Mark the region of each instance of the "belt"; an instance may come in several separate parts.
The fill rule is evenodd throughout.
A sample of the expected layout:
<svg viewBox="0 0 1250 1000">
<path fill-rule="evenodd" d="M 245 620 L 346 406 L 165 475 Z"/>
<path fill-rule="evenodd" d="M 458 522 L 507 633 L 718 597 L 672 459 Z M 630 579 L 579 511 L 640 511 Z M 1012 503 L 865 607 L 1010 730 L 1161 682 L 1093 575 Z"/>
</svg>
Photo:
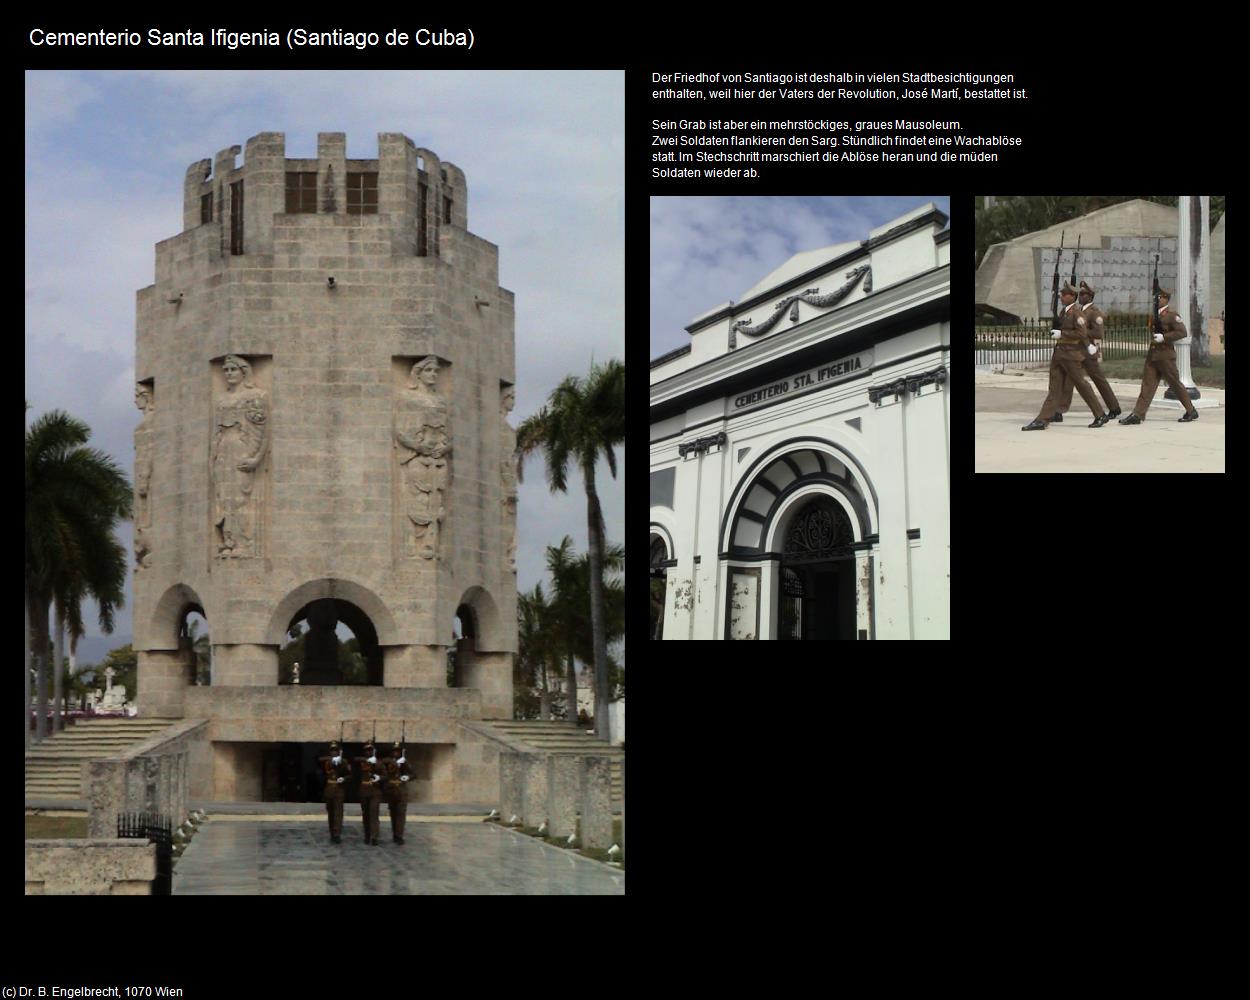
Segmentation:
<svg viewBox="0 0 1250 1000">
<path fill-rule="evenodd" d="M 1081 342 L 1079 340 L 1071 339 L 1061 339 L 1055 343 L 1058 345 L 1080 345 Z"/>
</svg>

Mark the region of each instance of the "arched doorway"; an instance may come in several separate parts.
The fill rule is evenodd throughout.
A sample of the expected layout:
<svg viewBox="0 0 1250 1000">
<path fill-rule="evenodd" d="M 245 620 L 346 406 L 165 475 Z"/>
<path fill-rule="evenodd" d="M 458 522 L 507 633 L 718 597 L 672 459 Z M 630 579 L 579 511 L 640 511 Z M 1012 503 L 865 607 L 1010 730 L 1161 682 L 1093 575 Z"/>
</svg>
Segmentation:
<svg viewBox="0 0 1250 1000">
<path fill-rule="evenodd" d="M 287 627 L 286 640 L 279 652 L 279 684 L 322 685 L 362 685 L 381 686 L 383 679 L 383 656 L 376 629 L 367 614 L 350 601 L 333 598 L 322 598 L 309 602 L 296 612 Z M 297 681 L 295 667 L 298 662 L 299 668 Z"/>
<path fill-rule="evenodd" d="M 657 534 L 652 534 L 650 538 L 649 561 L 650 611 L 650 639 L 663 639 L 663 629 L 666 603 L 667 571 L 669 556 L 665 540 Z"/>
<path fill-rule="evenodd" d="M 779 639 L 855 639 L 855 570 L 854 531 L 844 509 L 827 495 L 818 495 L 807 501 L 795 511 L 786 528 L 782 547 L 781 574 L 777 614 Z"/>
</svg>

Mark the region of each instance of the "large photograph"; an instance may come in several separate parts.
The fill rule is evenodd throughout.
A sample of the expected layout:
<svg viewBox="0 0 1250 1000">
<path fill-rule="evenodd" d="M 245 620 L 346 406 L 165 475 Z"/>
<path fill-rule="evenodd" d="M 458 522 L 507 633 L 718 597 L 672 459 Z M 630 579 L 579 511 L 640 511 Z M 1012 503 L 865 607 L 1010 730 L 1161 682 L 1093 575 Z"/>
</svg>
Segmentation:
<svg viewBox="0 0 1250 1000">
<path fill-rule="evenodd" d="M 26 322 L 27 892 L 226 893 L 623 893 L 624 621 L 623 579 L 624 295 L 623 75 L 615 72 L 46 72 L 26 74 Z M 57 846 L 92 842 L 71 863 Z"/>
</svg>

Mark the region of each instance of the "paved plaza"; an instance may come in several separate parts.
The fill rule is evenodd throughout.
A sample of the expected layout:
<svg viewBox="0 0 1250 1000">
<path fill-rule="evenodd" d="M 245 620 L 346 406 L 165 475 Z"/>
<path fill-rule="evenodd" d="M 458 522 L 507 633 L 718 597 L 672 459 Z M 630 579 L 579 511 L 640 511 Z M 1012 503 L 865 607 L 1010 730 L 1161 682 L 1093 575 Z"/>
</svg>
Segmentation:
<svg viewBox="0 0 1250 1000">
<path fill-rule="evenodd" d="M 380 846 L 365 846 L 358 817 L 346 816 L 341 845 L 329 842 L 324 815 L 300 817 L 209 816 L 174 867 L 173 894 L 444 895 L 475 894 L 624 894 L 624 872 L 476 818 L 457 822 L 445 817 L 407 822 L 404 845 L 393 844 L 384 809 Z"/>
<path fill-rule="evenodd" d="M 1116 422 L 1101 428 L 1087 428 L 1093 417 L 1079 395 L 1074 395 L 1073 404 L 1063 423 L 1053 424 L 1044 431 L 1022 432 L 1021 427 L 1032 420 L 1047 397 L 1048 370 L 975 374 L 975 472 L 980 473 L 1009 472 L 1202 472 L 1221 473 L 1225 471 L 1225 390 L 1202 388 L 1204 400 L 1221 403 L 1218 407 L 1203 406 L 1197 422 L 1182 424 L 1176 422 L 1183 412 L 1179 404 L 1166 405 L 1162 386 L 1142 425 L 1126 426 Z M 1125 414 L 1131 411 L 1140 391 L 1139 381 L 1109 380 Z"/>
</svg>

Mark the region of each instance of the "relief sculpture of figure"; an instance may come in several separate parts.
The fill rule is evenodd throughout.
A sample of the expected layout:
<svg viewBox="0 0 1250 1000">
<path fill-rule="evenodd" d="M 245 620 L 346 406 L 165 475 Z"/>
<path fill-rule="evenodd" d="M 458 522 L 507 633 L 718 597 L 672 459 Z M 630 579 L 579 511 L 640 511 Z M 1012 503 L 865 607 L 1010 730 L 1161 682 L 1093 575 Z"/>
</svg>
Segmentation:
<svg viewBox="0 0 1250 1000">
<path fill-rule="evenodd" d="M 449 474 L 448 461 L 452 451 L 447 427 L 448 411 L 446 399 L 438 392 L 439 360 L 431 355 L 413 366 L 407 388 L 398 401 L 394 436 L 401 466 L 405 523 L 412 529 L 407 537 L 411 552 L 427 559 L 437 558 L 439 553 L 440 524 L 445 515 L 444 496 Z"/>
<path fill-rule="evenodd" d="M 238 356 L 228 355 L 221 364 L 227 385 L 226 391 L 216 398 L 214 408 L 214 429 L 211 458 L 212 474 L 214 540 L 219 558 L 259 556 L 257 530 L 260 519 L 260 499 L 257 480 L 260 468 L 267 454 L 269 440 L 267 392 L 254 386 L 251 363 Z"/>
<path fill-rule="evenodd" d="M 501 475 L 503 503 L 503 538 L 508 566 L 515 570 L 517 501 L 516 440 L 516 430 L 508 423 L 507 414 L 515 407 L 515 388 L 506 385 L 501 391 Z"/>
<path fill-rule="evenodd" d="M 135 430 L 135 452 L 134 551 L 137 570 L 150 565 L 152 543 L 149 531 L 151 524 L 151 505 L 150 490 L 153 462 L 153 389 L 151 385 L 141 382 L 136 384 L 135 399 L 136 406 L 143 414 L 142 422 Z"/>
</svg>

